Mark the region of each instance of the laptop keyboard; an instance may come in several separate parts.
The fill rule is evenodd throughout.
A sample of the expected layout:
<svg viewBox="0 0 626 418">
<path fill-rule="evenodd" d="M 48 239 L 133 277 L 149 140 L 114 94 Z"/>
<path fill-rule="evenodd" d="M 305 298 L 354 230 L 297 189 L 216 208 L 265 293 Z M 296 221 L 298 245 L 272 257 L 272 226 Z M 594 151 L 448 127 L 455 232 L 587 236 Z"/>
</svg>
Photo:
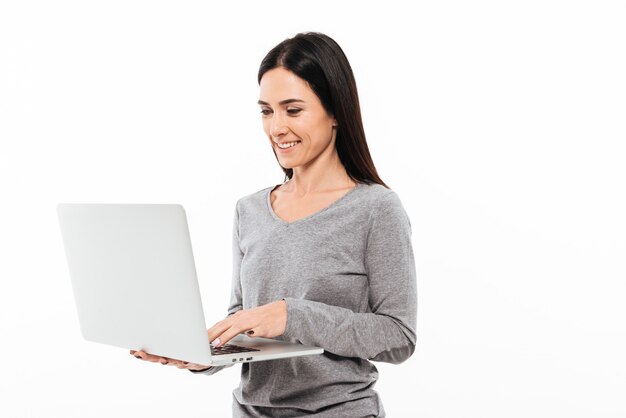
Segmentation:
<svg viewBox="0 0 626 418">
<path fill-rule="evenodd" d="M 238 346 L 233 344 L 226 344 L 220 347 L 215 347 L 211 346 L 211 354 L 214 355 L 229 354 L 249 352 L 259 351 L 261 350 L 251 348 Z"/>
</svg>

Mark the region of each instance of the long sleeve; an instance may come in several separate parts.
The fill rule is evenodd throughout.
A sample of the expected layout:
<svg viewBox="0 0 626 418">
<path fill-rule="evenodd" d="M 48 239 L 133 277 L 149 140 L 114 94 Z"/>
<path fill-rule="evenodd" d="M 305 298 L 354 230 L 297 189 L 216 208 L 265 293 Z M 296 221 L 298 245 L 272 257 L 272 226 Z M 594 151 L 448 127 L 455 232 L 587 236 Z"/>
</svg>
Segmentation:
<svg viewBox="0 0 626 418">
<path fill-rule="evenodd" d="M 354 357 L 398 364 L 409 358 L 415 350 L 416 340 L 417 292 L 415 263 L 411 240 L 411 228 L 410 221 L 396 193 L 391 192 L 383 196 L 370 215 L 365 252 L 363 259 L 368 281 L 368 307 L 366 312 L 358 312 L 328 303 L 290 297 L 284 298 L 288 306 L 288 317 L 285 337 L 307 344 L 320 346 L 330 353 L 347 357 Z M 337 295 L 337 305 L 341 305 L 341 295 Z"/>
<path fill-rule="evenodd" d="M 228 315 L 231 315 L 240 310 L 243 309 L 241 280 L 241 267 L 244 254 L 240 247 L 239 226 L 239 202 L 237 202 L 234 215 L 232 237 L 232 266 L 231 289 L 231 293 L 230 302 L 228 310 Z"/>
<path fill-rule="evenodd" d="M 307 216 L 288 222 L 273 211 L 271 192 L 277 187 L 268 187 L 239 199 L 235 219 L 239 227 L 232 231 L 239 244 L 233 244 L 234 261 L 232 294 L 228 313 L 257 307 L 282 299 L 287 302 L 287 331 L 277 339 L 319 346 L 326 350 L 323 354 L 241 364 L 241 383 L 234 391 L 233 411 L 236 416 L 299 416 L 311 414 L 322 416 L 384 416 L 384 411 L 374 387 L 379 376 L 373 360 L 400 364 L 412 355 L 416 346 L 417 285 L 409 219 L 396 193 L 379 183 L 360 183 L 330 205 Z"/>
<path fill-rule="evenodd" d="M 231 295 L 228 310 L 228 316 L 242 309 L 242 296 L 240 276 L 240 272 L 243 255 L 239 243 L 239 220 L 238 205 L 236 205 L 233 223 L 232 238 L 232 268 Z M 190 371 L 196 374 L 212 375 L 225 368 L 232 367 L 232 365 L 225 366 L 214 366 L 206 370 L 200 371 Z"/>
</svg>

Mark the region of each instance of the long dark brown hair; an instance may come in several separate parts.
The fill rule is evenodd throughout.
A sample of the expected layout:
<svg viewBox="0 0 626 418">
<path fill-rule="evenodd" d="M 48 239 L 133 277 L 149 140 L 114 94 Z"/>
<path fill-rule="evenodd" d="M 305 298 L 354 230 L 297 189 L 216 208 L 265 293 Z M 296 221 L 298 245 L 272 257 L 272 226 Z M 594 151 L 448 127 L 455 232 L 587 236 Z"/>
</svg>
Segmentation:
<svg viewBox="0 0 626 418">
<path fill-rule="evenodd" d="M 337 120 L 336 150 L 341 161 L 352 181 L 368 184 L 375 183 L 388 187 L 380 178 L 372 160 L 365 137 L 355 79 L 350 65 L 342 49 L 333 39 L 321 33 L 313 32 L 305 32 L 285 40 L 273 48 L 262 60 L 258 74 L 259 85 L 263 75 L 272 68 L 283 67 L 307 82 L 319 99 L 327 112 Z M 281 167 L 287 179 L 292 179 L 293 169 Z"/>
</svg>

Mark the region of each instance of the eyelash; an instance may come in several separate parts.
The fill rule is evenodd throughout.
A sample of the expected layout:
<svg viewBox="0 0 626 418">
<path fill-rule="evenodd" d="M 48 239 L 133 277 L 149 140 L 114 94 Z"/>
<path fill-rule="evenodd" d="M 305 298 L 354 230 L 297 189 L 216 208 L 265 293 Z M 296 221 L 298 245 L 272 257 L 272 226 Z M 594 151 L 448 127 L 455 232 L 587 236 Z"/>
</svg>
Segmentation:
<svg viewBox="0 0 626 418">
<path fill-rule="evenodd" d="M 301 112 L 302 110 L 303 109 L 295 108 L 291 108 L 293 109 L 288 109 L 287 112 L 288 114 L 295 115 Z M 268 109 L 262 109 L 260 113 L 265 116 L 269 115 L 272 111 Z"/>
</svg>

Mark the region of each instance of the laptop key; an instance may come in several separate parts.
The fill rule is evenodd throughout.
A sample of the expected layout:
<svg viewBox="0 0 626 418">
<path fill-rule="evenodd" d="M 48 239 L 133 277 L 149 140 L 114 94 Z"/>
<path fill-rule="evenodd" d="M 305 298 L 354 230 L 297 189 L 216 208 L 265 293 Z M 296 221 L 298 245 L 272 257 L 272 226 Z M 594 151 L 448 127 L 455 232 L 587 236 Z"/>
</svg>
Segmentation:
<svg viewBox="0 0 626 418">
<path fill-rule="evenodd" d="M 211 346 L 211 354 L 213 355 L 228 354 L 248 352 L 259 351 L 258 349 L 249 348 L 247 347 L 243 347 L 231 344 L 226 344 L 220 347 L 215 347 Z"/>
</svg>

